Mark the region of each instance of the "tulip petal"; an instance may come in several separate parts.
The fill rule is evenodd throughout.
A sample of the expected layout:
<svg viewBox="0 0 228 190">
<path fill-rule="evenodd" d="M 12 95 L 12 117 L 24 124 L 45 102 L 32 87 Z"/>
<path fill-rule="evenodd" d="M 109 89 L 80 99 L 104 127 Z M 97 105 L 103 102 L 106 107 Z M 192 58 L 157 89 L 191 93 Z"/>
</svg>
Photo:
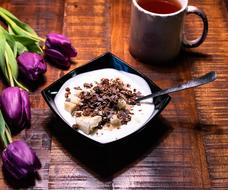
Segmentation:
<svg viewBox="0 0 228 190">
<path fill-rule="evenodd" d="M 45 52 L 45 58 L 46 58 L 51 62 L 57 65 L 58 66 L 66 68 L 69 68 L 70 64 L 69 58 L 64 56 L 62 53 L 54 49 L 46 49 Z"/>
<path fill-rule="evenodd" d="M 13 124 L 13 120 L 10 120 L 14 118 L 17 120 L 20 119 L 21 105 L 20 93 L 19 88 L 15 87 L 10 87 L 3 90 L 1 96 L 1 108 L 5 119 L 8 120 L 7 123 L 8 123 L 9 120 L 11 124 L 12 122 Z"/>
<path fill-rule="evenodd" d="M 25 115 L 24 119 L 25 123 L 24 126 L 29 127 L 31 122 L 31 109 L 29 99 L 29 95 L 27 91 L 21 90 L 20 90 L 22 102 L 23 112 Z"/>
<path fill-rule="evenodd" d="M 16 131 L 21 130 L 25 128 L 30 126 L 31 116 L 31 111 L 29 99 L 29 96 L 27 92 L 17 87 L 8 87 L 2 91 L 2 93 L 0 97 L 1 107 L 2 113 L 6 121 L 10 128 Z"/>
</svg>

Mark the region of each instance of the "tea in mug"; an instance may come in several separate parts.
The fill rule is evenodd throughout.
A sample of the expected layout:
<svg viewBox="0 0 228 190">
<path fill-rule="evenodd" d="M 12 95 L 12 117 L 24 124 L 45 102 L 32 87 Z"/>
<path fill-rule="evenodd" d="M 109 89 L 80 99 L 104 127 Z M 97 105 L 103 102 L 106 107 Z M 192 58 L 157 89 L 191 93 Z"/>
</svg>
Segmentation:
<svg viewBox="0 0 228 190">
<path fill-rule="evenodd" d="M 146 10 L 154 13 L 163 14 L 168 14 L 176 12 L 181 9 L 181 5 L 179 1 L 177 0 L 138 0 L 137 2 L 139 6 Z"/>
</svg>

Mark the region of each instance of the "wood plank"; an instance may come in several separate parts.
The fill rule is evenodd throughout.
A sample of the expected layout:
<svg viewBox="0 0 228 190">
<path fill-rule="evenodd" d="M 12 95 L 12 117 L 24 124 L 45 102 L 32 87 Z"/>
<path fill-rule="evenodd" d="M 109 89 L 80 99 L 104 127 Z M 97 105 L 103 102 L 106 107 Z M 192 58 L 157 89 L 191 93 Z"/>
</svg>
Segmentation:
<svg viewBox="0 0 228 190">
<path fill-rule="evenodd" d="M 207 13 L 209 17 L 209 35 L 204 45 L 198 49 L 208 55 L 206 59 L 196 59 L 198 60 L 194 67 L 194 75 L 213 70 L 217 72 L 218 78 L 216 81 L 210 84 L 205 88 L 199 88 L 195 89 L 195 98 L 197 106 L 199 118 L 200 118 L 199 125 L 199 129 L 203 131 L 203 135 L 206 152 L 206 156 L 212 188 L 215 189 L 227 189 L 228 185 L 228 162 L 226 154 L 227 154 L 228 140 L 227 134 L 228 114 L 228 73 L 228 69 L 226 52 L 228 48 L 228 44 L 227 39 L 228 35 L 227 24 L 228 18 L 226 6 L 227 1 L 220 1 L 220 3 L 215 3 L 217 2 L 207 0 L 202 6 L 198 1 L 193 1 L 193 3 L 203 8 Z M 218 25 L 214 23 L 220 23 Z"/>
<path fill-rule="evenodd" d="M 161 167 L 158 161 L 156 164 L 144 164 L 146 160 L 141 160 L 140 163 L 145 167 L 139 167 L 135 165 L 130 169 L 113 180 L 115 187 L 120 188 L 140 188 L 147 189 L 152 188 L 169 189 L 194 188 L 198 189 L 203 188 L 210 188 L 210 183 L 208 175 L 206 159 L 204 159 L 205 153 L 202 136 L 193 130 L 194 124 L 198 122 L 198 119 L 194 97 L 194 90 L 189 90 L 174 95 L 171 103 L 162 114 L 164 117 L 168 119 L 170 125 L 174 127 L 174 129 L 165 140 L 166 144 L 159 144 L 156 148 L 160 151 L 150 152 L 147 156 L 148 160 L 154 160 L 154 156 L 160 161 L 166 163 Z M 128 50 L 129 27 L 130 1 L 116 0 L 112 2 L 111 10 L 112 20 L 112 51 L 122 58 L 127 62 L 146 75 L 157 83 L 162 87 L 168 87 L 192 78 L 191 73 L 191 63 L 187 54 L 179 57 L 177 60 L 171 63 L 172 65 L 163 67 L 153 65 L 153 63 L 149 64 L 140 63 L 131 56 Z M 180 150 L 178 157 L 172 157 L 176 150 Z M 141 177 L 136 174 L 140 171 L 146 171 L 140 173 Z M 168 166 L 165 161 L 171 159 Z M 116 18 L 116 14 L 121 15 Z M 177 162 L 181 158 L 182 162 Z M 171 168 L 176 168 L 176 170 L 172 170 Z M 153 171 L 158 171 L 157 173 L 153 173 Z M 159 170 L 163 171 L 165 172 L 159 172 Z M 193 102 L 190 104 L 187 102 Z"/>
<path fill-rule="evenodd" d="M 72 66 L 71 69 L 84 64 L 88 61 L 110 50 L 110 41 L 109 43 L 110 35 L 109 12 L 109 5 L 108 1 L 102 0 L 81 1 L 67 0 L 65 2 L 64 23 L 63 32 L 72 39 L 72 41 L 78 51 L 77 64 Z M 97 174 L 91 171 L 90 167 L 85 163 L 80 161 L 80 153 L 77 149 L 84 151 L 79 147 L 83 145 L 73 143 L 71 139 L 69 143 L 74 145 L 75 151 L 71 148 L 66 149 L 64 143 L 69 138 L 69 134 L 64 138 L 60 140 L 58 134 L 54 136 L 52 143 L 51 158 L 49 189 L 73 189 L 77 188 L 80 189 L 111 189 L 111 181 L 104 182 L 99 180 L 96 178 Z"/>
</svg>

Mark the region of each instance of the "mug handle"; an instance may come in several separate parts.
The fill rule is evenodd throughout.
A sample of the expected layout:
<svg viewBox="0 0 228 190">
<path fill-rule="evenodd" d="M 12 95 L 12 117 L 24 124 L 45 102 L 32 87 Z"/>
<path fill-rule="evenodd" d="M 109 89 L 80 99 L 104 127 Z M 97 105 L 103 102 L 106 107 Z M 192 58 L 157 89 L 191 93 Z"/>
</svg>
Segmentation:
<svg viewBox="0 0 228 190">
<path fill-rule="evenodd" d="M 192 48 L 197 47 L 203 43 L 206 38 L 206 37 L 208 33 L 208 20 L 206 15 L 203 11 L 198 8 L 194 6 L 188 6 L 187 9 L 187 15 L 190 14 L 195 14 L 197 15 L 202 19 L 203 23 L 203 31 L 201 35 L 201 36 L 194 40 L 187 40 L 184 34 L 183 38 L 183 42 L 182 43 L 184 47 L 188 48 Z"/>
</svg>

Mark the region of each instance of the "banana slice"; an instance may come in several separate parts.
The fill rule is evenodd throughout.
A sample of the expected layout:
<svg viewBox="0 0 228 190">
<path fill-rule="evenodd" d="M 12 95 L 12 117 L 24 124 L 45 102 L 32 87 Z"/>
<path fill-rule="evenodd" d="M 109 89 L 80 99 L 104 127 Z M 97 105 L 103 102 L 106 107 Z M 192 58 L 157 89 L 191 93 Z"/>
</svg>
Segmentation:
<svg viewBox="0 0 228 190">
<path fill-rule="evenodd" d="M 70 95 L 69 97 L 70 101 L 71 102 L 75 104 L 80 104 L 80 98 L 74 95 Z"/>
<path fill-rule="evenodd" d="M 81 90 L 76 90 L 75 89 L 74 94 L 79 97 L 81 92 L 83 91 Z"/>
<path fill-rule="evenodd" d="M 76 120 L 77 129 L 78 128 L 84 132 L 84 133 L 88 134 L 92 133 L 97 126 L 98 126 L 102 119 L 102 117 L 101 116 L 87 117 L 84 116 L 80 117 L 76 117 L 75 121 Z"/>
<path fill-rule="evenodd" d="M 117 103 L 117 107 L 120 109 L 125 109 L 127 104 L 125 100 L 123 99 L 119 99 Z"/>
<path fill-rule="evenodd" d="M 68 112 L 72 113 L 76 106 L 77 105 L 71 102 L 65 101 L 64 104 L 64 109 Z"/>
<path fill-rule="evenodd" d="M 69 112 L 72 113 L 76 106 L 76 105 L 80 104 L 80 98 L 74 95 L 70 95 L 68 98 L 68 101 L 65 101 L 64 104 L 64 109 Z"/>
<path fill-rule="evenodd" d="M 120 118 L 119 120 L 118 117 L 115 115 L 114 114 L 110 120 L 111 125 L 115 127 L 119 127 L 121 124 Z"/>
</svg>

